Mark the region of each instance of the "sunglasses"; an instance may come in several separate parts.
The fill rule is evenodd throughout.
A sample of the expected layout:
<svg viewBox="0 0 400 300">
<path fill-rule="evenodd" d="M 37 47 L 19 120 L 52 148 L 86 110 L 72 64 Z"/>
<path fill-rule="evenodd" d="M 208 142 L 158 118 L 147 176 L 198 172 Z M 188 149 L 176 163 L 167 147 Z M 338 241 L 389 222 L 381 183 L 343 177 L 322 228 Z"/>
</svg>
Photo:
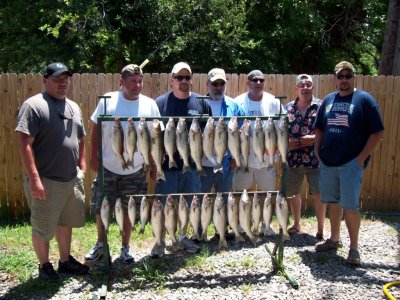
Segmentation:
<svg viewBox="0 0 400 300">
<path fill-rule="evenodd" d="M 344 78 L 348 80 L 354 77 L 354 76 L 353 74 L 339 75 L 341 74 L 337 75 L 336 74 L 336 78 L 340 80 L 344 79 Z"/>
<path fill-rule="evenodd" d="M 302 88 L 307 87 L 307 88 L 312 87 L 313 84 L 310 82 L 306 82 L 302 83 L 298 83 L 297 86 L 298 88 Z"/>
<path fill-rule="evenodd" d="M 265 81 L 265 79 L 259 78 L 254 78 L 249 81 L 251 81 L 255 83 L 259 83 L 257 82 L 264 83 Z"/>
<path fill-rule="evenodd" d="M 211 85 L 214 87 L 221 87 L 225 86 L 225 82 L 211 82 Z"/>
<path fill-rule="evenodd" d="M 73 119 L 74 115 L 74 112 L 72 107 L 66 101 L 65 103 L 65 108 L 64 112 L 59 112 L 60 117 L 65 120 L 69 120 Z"/>
<path fill-rule="evenodd" d="M 191 76 L 187 75 L 188 76 L 174 76 L 173 78 L 177 80 L 178 81 L 183 81 L 185 79 L 186 81 L 190 81 L 191 80 Z"/>
</svg>

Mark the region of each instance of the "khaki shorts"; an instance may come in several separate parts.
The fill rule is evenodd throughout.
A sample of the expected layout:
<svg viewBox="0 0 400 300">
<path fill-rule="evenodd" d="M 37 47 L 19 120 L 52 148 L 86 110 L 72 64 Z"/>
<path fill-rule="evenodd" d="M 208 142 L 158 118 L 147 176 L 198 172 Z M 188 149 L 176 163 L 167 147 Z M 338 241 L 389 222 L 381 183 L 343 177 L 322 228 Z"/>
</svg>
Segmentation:
<svg viewBox="0 0 400 300">
<path fill-rule="evenodd" d="M 320 168 L 307 168 L 301 167 L 299 168 L 287 168 L 287 196 L 292 196 L 301 193 L 303 183 L 304 179 L 304 176 L 306 176 L 309 186 L 309 190 L 312 195 L 319 194 L 319 184 Z"/>
<path fill-rule="evenodd" d="M 61 182 L 52 180 L 45 178 L 41 178 L 43 185 L 47 192 L 47 200 L 41 200 L 32 198 L 29 184 L 28 177 L 24 176 L 23 184 L 25 193 L 31 213 L 32 234 L 38 236 L 44 240 L 49 241 L 54 237 L 58 226 L 72 227 L 76 228 L 83 227 L 85 223 L 85 206 L 84 179 L 77 177 L 68 182 Z"/>
<path fill-rule="evenodd" d="M 236 172 L 233 177 L 233 189 L 236 190 L 250 189 L 255 182 L 259 191 L 272 191 L 276 190 L 275 186 L 276 182 L 276 170 L 273 168 L 263 168 L 259 169 L 249 168 L 249 172 L 241 171 L 241 170 Z"/>
</svg>

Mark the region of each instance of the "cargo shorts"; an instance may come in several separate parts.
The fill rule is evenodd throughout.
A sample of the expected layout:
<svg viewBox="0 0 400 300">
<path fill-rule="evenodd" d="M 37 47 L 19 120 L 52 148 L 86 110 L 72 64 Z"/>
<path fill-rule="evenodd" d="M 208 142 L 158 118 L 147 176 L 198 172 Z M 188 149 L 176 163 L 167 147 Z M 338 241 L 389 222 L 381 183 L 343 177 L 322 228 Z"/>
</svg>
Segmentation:
<svg viewBox="0 0 400 300">
<path fill-rule="evenodd" d="M 109 206 L 113 207 L 117 198 L 121 198 L 124 211 L 127 212 L 127 209 L 130 195 L 143 194 L 147 194 L 147 188 L 146 173 L 141 169 L 135 173 L 127 175 L 122 175 L 116 174 L 104 168 L 103 180 L 104 184 L 104 195 L 106 195 L 111 205 Z M 93 213 L 100 214 L 100 211 L 102 202 L 101 193 L 98 181 L 98 176 L 93 181 L 91 189 L 92 193 L 91 202 L 91 210 Z M 138 208 L 140 208 L 140 201 L 136 201 L 137 211 L 138 213 Z"/>
<path fill-rule="evenodd" d="M 46 178 L 41 178 L 42 183 L 47 192 L 47 197 L 45 200 L 32 198 L 30 188 L 28 176 L 24 176 L 23 184 L 24 190 L 31 213 L 30 219 L 32 227 L 32 234 L 38 236 L 43 240 L 50 241 L 55 235 L 57 227 L 61 226 L 77 228 L 83 227 L 85 223 L 85 207 L 84 178 L 79 172 L 76 177 L 67 182 L 62 182 L 53 180 Z"/>
</svg>

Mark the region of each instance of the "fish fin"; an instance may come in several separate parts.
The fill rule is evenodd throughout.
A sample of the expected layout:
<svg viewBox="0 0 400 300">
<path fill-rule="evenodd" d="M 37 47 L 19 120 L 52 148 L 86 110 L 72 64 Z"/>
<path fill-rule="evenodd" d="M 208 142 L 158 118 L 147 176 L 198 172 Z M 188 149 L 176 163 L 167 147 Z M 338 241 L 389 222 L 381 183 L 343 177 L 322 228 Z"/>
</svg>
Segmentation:
<svg viewBox="0 0 400 300">
<path fill-rule="evenodd" d="M 182 172 L 181 173 L 183 174 L 189 171 L 190 171 L 190 167 L 188 166 L 183 166 Z"/>
<path fill-rule="evenodd" d="M 174 160 L 170 160 L 169 163 L 169 169 L 171 169 L 173 167 L 177 168 L 177 164 Z"/>
<path fill-rule="evenodd" d="M 156 181 L 160 180 L 160 179 L 164 181 L 166 181 L 165 175 L 162 171 L 158 171 L 157 174 Z"/>
<path fill-rule="evenodd" d="M 223 173 L 223 168 L 221 164 L 217 164 L 214 168 L 214 170 L 213 168 L 214 173 L 220 172 Z"/>
</svg>

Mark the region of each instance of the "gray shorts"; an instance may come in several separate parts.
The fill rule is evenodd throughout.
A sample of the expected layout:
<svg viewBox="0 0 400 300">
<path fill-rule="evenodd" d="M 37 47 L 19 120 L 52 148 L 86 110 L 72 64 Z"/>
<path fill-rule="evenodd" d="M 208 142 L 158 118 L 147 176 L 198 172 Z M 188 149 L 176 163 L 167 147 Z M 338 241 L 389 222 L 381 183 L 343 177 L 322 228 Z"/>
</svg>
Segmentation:
<svg viewBox="0 0 400 300">
<path fill-rule="evenodd" d="M 107 195 L 110 202 L 113 207 L 117 198 L 121 198 L 125 213 L 127 212 L 127 208 L 129 200 L 129 195 L 143 194 L 147 194 L 147 187 L 146 174 L 142 169 L 135 173 L 127 175 L 122 175 L 116 174 L 104 168 L 104 195 Z M 100 212 L 102 202 L 101 193 L 98 182 L 97 176 L 93 181 L 91 191 L 92 189 L 91 208 L 92 212 L 99 214 Z M 136 201 L 136 205 L 140 207 L 140 201 Z"/>
<path fill-rule="evenodd" d="M 312 195 L 319 194 L 319 184 L 320 168 L 307 168 L 301 167 L 299 168 L 287 168 L 287 196 L 292 196 L 301 193 L 303 183 L 304 179 L 304 175 L 306 177 L 309 185 L 309 190 Z"/>
<path fill-rule="evenodd" d="M 60 182 L 45 178 L 41 178 L 42 183 L 46 190 L 48 197 L 44 200 L 32 198 L 28 177 L 24 175 L 23 185 L 28 204 L 31 214 L 30 220 L 32 225 L 32 234 L 38 236 L 45 241 L 49 241 L 54 237 L 58 226 L 72 227 L 76 228 L 83 227 L 85 223 L 85 206 L 84 183 L 84 179 L 76 177 L 70 181 L 66 182 Z"/>
<path fill-rule="evenodd" d="M 255 184 L 257 185 L 257 189 L 261 191 L 271 191 L 276 190 L 275 186 L 276 182 L 276 170 L 273 168 L 267 169 L 269 168 L 254 169 L 256 168 L 249 168 L 249 172 L 244 172 L 246 171 L 239 170 L 234 174 L 233 179 L 233 189 L 240 191 L 244 189 L 249 189 Z"/>
</svg>

